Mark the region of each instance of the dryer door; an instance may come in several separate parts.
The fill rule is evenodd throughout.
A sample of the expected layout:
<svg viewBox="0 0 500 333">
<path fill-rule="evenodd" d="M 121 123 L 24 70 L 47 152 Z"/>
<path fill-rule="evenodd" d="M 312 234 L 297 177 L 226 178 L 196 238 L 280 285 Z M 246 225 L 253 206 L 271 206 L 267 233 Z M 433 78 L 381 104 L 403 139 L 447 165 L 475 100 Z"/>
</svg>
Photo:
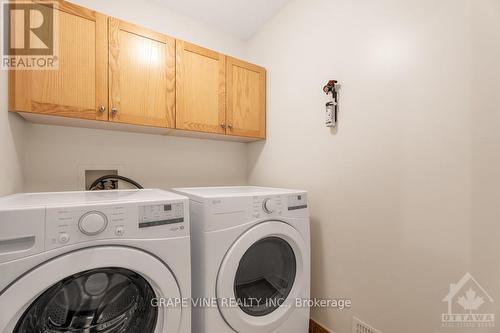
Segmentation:
<svg viewBox="0 0 500 333">
<path fill-rule="evenodd" d="M 58 257 L 39 266 L 16 281 L 0 296 L 0 332 L 24 333 L 29 332 L 58 332 L 143 333 L 178 332 L 180 324 L 182 308 L 178 307 L 156 307 L 156 300 L 160 298 L 181 300 L 180 290 L 172 273 L 162 262 L 146 252 L 126 247 L 95 247 L 74 252 Z"/>
<path fill-rule="evenodd" d="M 293 311 L 296 299 L 305 283 L 303 271 L 305 262 L 308 258 L 308 250 L 303 239 L 298 231 L 288 224 L 278 221 L 269 221 L 257 225 L 246 232 L 236 241 L 226 255 L 219 271 L 217 282 L 217 295 L 219 308 L 227 323 L 237 332 L 253 332 L 258 333 L 271 332 L 283 323 Z"/>
</svg>

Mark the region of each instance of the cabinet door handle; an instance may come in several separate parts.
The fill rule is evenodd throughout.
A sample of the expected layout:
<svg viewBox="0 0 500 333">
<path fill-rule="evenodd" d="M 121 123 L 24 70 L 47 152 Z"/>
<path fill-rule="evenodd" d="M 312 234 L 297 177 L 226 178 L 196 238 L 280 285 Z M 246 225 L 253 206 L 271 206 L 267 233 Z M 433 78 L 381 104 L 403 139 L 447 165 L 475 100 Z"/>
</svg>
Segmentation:
<svg viewBox="0 0 500 333">
<path fill-rule="evenodd" d="M 111 112 L 114 114 L 118 113 L 118 109 L 116 107 L 112 107 L 114 108 L 111 108 Z"/>
<path fill-rule="evenodd" d="M 100 105 L 98 110 L 100 113 L 104 113 L 106 110 L 105 106 L 104 105 Z"/>
<path fill-rule="evenodd" d="M 224 129 L 226 128 L 226 124 L 223 122 L 219 125 Z"/>
<path fill-rule="evenodd" d="M 232 130 L 233 126 L 230 122 L 228 125 L 228 128 Z"/>
</svg>

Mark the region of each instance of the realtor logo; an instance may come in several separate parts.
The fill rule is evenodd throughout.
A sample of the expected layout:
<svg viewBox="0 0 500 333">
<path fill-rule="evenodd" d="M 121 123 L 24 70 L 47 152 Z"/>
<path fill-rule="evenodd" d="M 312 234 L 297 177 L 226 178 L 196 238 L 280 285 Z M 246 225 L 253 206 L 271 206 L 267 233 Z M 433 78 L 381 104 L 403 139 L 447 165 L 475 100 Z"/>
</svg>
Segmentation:
<svg viewBox="0 0 500 333">
<path fill-rule="evenodd" d="M 448 303 L 448 313 L 442 315 L 442 326 L 456 328 L 490 328 L 494 327 L 495 317 L 494 313 L 488 313 L 482 309 L 487 309 L 490 304 L 494 302 L 493 298 L 487 292 L 474 278 L 470 273 L 466 273 L 462 279 L 456 283 L 450 284 L 449 294 L 442 301 Z"/>
<path fill-rule="evenodd" d="M 56 3 L 51 1 L 43 1 L 35 3 L 30 1 L 20 1 L 12 0 L 7 2 L 2 2 L 2 20 L 3 20 L 2 31 L 3 43 L 2 48 L 2 60 L 1 67 L 4 69 L 26 69 L 30 70 L 37 69 L 57 69 L 57 52 L 58 12 L 56 9 Z"/>
</svg>

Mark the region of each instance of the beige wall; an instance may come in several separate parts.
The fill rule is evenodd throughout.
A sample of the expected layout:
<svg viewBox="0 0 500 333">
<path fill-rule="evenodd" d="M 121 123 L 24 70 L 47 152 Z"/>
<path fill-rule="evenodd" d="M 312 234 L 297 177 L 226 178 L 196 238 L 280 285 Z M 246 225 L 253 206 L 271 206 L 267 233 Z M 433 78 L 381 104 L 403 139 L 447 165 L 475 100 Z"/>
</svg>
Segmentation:
<svg viewBox="0 0 500 333">
<path fill-rule="evenodd" d="M 312 216 L 312 292 L 315 297 L 350 297 L 353 301 L 353 310 L 314 309 L 311 316 L 338 333 L 350 332 L 351 318 L 354 314 L 386 333 L 447 332 L 440 327 L 440 315 L 448 309 L 441 301 L 448 291 L 449 283 L 458 281 L 471 267 L 471 217 L 474 212 L 471 201 L 473 185 L 482 190 L 473 174 L 486 164 L 490 154 L 498 155 L 498 102 L 484 108 L 483 120 L 472 127 L 478 108 L 475 102 L 499 91 L 487 87 L 491 80 L 498 80 L 498 53 L 491 54 L 486 65 L 478 57 L 489 53 L 486 36 L 478 53 L 472 43 L 477 34 L 472 25 L 487 16 L 490 24 L 500 19 L 496 1 L 443 0 L 439 1 L 361 0 L 297 0 L 292 2 L 261 30 L 248 44 L 250 58 L 268 68 L 268 142 L 249 144 L 249 184 L 304 188 L 309 191 Z M 340 121 L 338 129 L 330 130 L 324 126 L 324 104 L 327 100 L 321 88 L 330 79 L 338 79 L 342 85 L 340 96 Z M 481 143 L 472 139 L 481 135 L 483 124 L 487 125 L 490 140 L 488 150 L 482 152 L 483 161 L 472 161 Z M 483 67 L 483 76 L 492 69 L 487 64 L 497 65 L 486 83 L 474 75 L 474 64 Z M 498 38 L 498 28 L 494 31 L 484 23 L 489 38 Z M 491 186 L 491 194 L 497 194 L 491 205 L 498 206 L 498 186 Z M 497 160 L 487 171 L 499 170 Z M 497 212 L 491 215 L 490 225 L 499 216 Z M 484 91 L 473 99 L 479 85 Z"/>
<path fill-rule="evenodd" d="M 247 45 L 229 36 L 168 11 L 153 2 L 78 0 L 81 4 L 130 21 L 234 55 L 250 59 L 268 68 L 268 141 L 247 145 L 234 143 L 30 124 L 6 113 L 6 73 L 0 71 L 0 195 L 21 190 L 23 186 L 22 165 L 25 191 L 78 190 L 81 169 L 87 166 L 116 166 L 148 187 L 237 184 L 249 183 L 271 186 L 303 188 L 309 191 L 312 220 L 313 297 L 352 297 L 353 307 L 351 311 L 313 310 L 312 317 L 339 333 L 349 333 L 352 315 L 364 319 L 386 333 L 461 332 L 439 328 L 440 315 L 447 307 L 441 300 L 447 292 L 449 283 L 457 281 L 466 271 L 471 271 L 496 298 L 500 301 L 500 267 L 495 260 L 500 250 L 499 204 L 500 178 L 499 138 L 500 72 L 500 10 L 498 0 L 427 0 L 411 1 L 389 0 L 295 0 L 264 27 Z M 336 131 L 323 126 L 325 97 L 320 88 L 329 79 L 338 79 L 342 83 L 340 124 Z"/>
<path fill-rule="evenodd" d="M 18 115 L 7 113 L 8 106 L 7 91 L 7 71 L 0 70 L 0 196 L 17 192 L 22 190 L 23 184 L 22 166 L 23 160 L 24 124 Z"/>
<path fill-rule="evenodd" d="M 25 181 L 24 191 L 42 191 L 75 190 L 81 189 L 82 169 L 110 166 L 122 170 L 124 175 L 131 177 L 148 187 L 168 188 L 174 186 L 230 184 L 246 184 L 247 173 L 245 145 L 240 143 L 189 139 L 108 131 L 59 127 L 55 126 L 35 125 L 27 123 L 25 138 L 26 143 L 24 171 Z M 244 43 L 229 35 L 213 29 L 171 12 L 154 1 L 131 1 L 109 0 L 105 1 L 87 0 L 78 0 L 73 2 L 134 23 L 232 55 L 241 56 L 244 49 Z"/>
<path fill-rule="evenodd" d="M 176 186 L 192 186 L 226 184 L 245 184 L 247 171 L 245 144 L 143 134 L 39 125 L 27 123 L 26 135 L 25 191 L 52 191 L 81 189 L 81 170 L 108 165 L 117 169 L 123 174 L 134 179 L 147 188 L 170 188 Z"/>
<path fill-rule="evenodd" d="M 475 88 L 473 98 L 473 112 L 470 116 L 470 120 L 472 135 L 472 196 L 471 232 L 472 240 L 472 270 L 474 275 L 492 295 L 495 299 L 495 304 L 497 312 L 497 327 L 500 313 L 500 267 L 499 263 L 500 245 L 500 132 L 498 126 L 500 122 L 500 19 L 500 1 L 492 0 L 482 1 L 482 6 L 474 6 L 474 13 L 481 20 L 476 20 L 473 26 L 474 71 L 473 84 Z"/>
</svg>

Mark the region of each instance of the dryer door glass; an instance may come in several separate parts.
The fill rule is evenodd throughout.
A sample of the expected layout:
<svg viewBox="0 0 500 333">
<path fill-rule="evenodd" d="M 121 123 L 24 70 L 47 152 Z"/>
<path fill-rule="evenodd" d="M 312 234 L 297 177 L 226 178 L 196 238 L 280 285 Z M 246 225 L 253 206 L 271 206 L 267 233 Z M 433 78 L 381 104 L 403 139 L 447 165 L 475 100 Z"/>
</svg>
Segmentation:
<svg viewBox="0 0 500 333">
<path fill-rule="evenodd" d="M 157 316 L 157 308 L 151 307 L 151 299 L 155 297 L 155 293 L 150 285 L 143 277 L 132 271 L 120 268 L 104 268 L 83 272 L 69 277 L 54 285 L 37 298 L 25 312 L 14 330 L 15 333 L 37 332 L 50 333 L 64 332 L 113 333 L 123 332 L 132 333 L 150 333 L 155 331 Z"/>
<path fill-rule="evenodd" d="M 264 316 L 270 314 L 280 306 L 287 298 L 293 286 L 296 274 L 296 258 L 292 247 L 284 240 L 278 237 L 269 237 L 260 240 L 252 245 L 245 253 L 240 261 L 236 274 L 234 286 L 234 292 L 239 305 L 242 310 L 249 315 L 254 316 Z"/>
</svg>

